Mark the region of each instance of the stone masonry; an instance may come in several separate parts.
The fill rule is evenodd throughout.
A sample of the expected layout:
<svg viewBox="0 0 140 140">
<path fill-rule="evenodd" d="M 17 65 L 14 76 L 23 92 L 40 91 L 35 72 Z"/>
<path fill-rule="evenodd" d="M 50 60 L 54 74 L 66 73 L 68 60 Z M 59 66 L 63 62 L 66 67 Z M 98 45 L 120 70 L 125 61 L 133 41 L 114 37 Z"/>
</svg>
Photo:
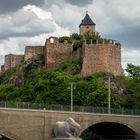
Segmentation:
<svg viewBox="0 0 140 140">
<path fill-rule="evenodd" d="M 120 132 L 124 132 L 124 134 L 128 132 L 129 132 L 129 134 L 134 136 L 136 135 L 140 135 L 140 127 L 139 123 L 140 119 L 140 116 L 126 115 L 105 114 L 94 113 L 74 112 L 53 111 L 42 110 L 18 109 L 0 108 L 0 135 L 3 135 L 8 137 L 9 139 L 14 140 L 51 140 L 52 136 L 52 131 L 54 126 L 57 121 L 65 121 L 67 118 L 72 117 L 75 121 L 79 123 L 81 127 L 81 133 L 85 130 L 91 126 L 95 126 L 97 124 L 105 122 L 111 123 L 115 123 L 119 126 L 121 123 L 121 127 L 116 127 L 111 126 L 116 129 L 117 132 L 120 128 Z"/>
<path fill-rule="evenodd" d="M 25 59 L 24 57 L 25 61 L 32 58 L 37 55 L 39 54 L 43 54 L 43 52 L 44 46 L 26 46 L 25 51 Z"/>
<path fill-rule="evenodd" d="M 87 44 L 83 46 L 83 60 L 82 75 L 86 75 L 92 73 L 103 71 L 106 71 L 114 74 L 115 75 L 122 75 L 121 60 L 121 47 L 116 45 L 110 44 Z"/>
<path fill-rule="evenodd" d="M 59 41 L 57 37 L 50 37 L 50 38 L 46 40 L 44 52 L 45 58 L 45 64 L 46 68 L 51 68 L 55 67 L 61 63 L 65 60 L 66 60 L 71 57 L 72 49 L 72 45 L 66 42 L 64 43 L 59 43 Z"/>
<path fill-rule="evenodd" d="M 5 55 L 5 60 L 4 69 L 6 70 L 14 67 L 19 64 L 23 61 L 24 61 L 24 55 L 23 55 L 9 54 L 7 55 Z"/>
</svg>

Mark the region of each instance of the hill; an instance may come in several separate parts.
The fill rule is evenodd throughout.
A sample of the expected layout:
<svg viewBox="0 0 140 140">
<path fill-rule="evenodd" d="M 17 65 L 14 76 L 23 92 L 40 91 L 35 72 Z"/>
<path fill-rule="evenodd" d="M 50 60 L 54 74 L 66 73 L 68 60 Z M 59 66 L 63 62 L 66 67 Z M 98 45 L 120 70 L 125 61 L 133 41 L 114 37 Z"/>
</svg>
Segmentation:
<svg viewBox="0 0 140 140">
<path fill-rule="evenodd" d="M 47 69 L 42 66 L 44 62 L 42 56 L 37 56 L 36 58 L 29 61 L 19 65 L 16 67 L 6 71 L 5 73 L 1 74 L 0 81 L 1 82 L 0 89 L 0 101 L 23 102 L 39 103 L 50 104 L 59 104 L 70 105 L 70 82 L 74 82 L 75 87 L 74 92 L 74 105 L 79 105 L 99 107 L 107 107 L 108 103 L 108 77 L 111 77 L 111 108 L 127 108 L 140 109 L 140 80 L 139 75 L 134 74 L 134 72 L 139 70 L 139 67 L 132 65 L 128 65 L 127 71 L 132 74 L 129 76 L 118 76 L 116 77 L 109 73 L 105 72 L 94 73 L 84 77 L 80 75 L 81 69 L 81 63 L 82 63 L 80 59 L 75 59 L 67 60 L 54 69 Z M 136 68 L 136 70 L 132 69 Z"/>
</svg>

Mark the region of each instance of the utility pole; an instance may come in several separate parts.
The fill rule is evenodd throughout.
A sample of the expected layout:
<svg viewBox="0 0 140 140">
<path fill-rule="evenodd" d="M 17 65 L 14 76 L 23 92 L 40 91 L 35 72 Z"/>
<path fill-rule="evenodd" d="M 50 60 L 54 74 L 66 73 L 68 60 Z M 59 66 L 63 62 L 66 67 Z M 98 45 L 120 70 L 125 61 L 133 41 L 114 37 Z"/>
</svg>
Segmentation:
<svg viewBox="0 0 140 140">
<path fill-rule="evenodd" d="M 108 80 L 108 114 L 112 113 L 111 112 L 111 101 L 110 103 L 111 98 L 110 93 L 111 95 L 110 88 L 111 83 L 110 85 L 111 79 L 109 75 Z"/>
<path fill-rule="evenodd" d="M 71 112 L 73 112 L 73 90 L 75 89 L 74 85 L 76 84 L 73 82 L 70 83 L 71 96 Z"/>
</svg>

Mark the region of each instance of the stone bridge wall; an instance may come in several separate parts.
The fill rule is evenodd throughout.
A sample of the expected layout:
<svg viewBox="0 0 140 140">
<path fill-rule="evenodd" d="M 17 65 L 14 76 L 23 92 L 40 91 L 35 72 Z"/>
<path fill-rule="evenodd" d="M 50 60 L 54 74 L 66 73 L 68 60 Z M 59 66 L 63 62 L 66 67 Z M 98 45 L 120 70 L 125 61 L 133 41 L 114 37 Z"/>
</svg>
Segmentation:
<svg viewBox="0 0 140 140">
<path fill-rule="evenodd" d="M 140 120 L 140 116 L 133 116 L 113 115 L 94 114 L 86 113 L 81 113 L 61 112 L 50 111 L 40 110 L 29 110 L 21 109 L 23 110 L 13 109 L 2 109 L 1 107 L 0 112 L 0 130 L 1 134 L 6 134 L 14 140 L 18 140 L 16 139 L 19 138 L 19 140 L 49 140 L 52 135 L 52 130 L 55 123 L 55 122 L 60 121 L 65 121 L 68 117 L 72 117 L 73 118 L 81 125 L 82 131 L 94 124 L 101 122 L 114 122 L 121 123 L 128 126 L 130 128 L 140 135 L 140 126 L 139 124 Z"/>
</svg>

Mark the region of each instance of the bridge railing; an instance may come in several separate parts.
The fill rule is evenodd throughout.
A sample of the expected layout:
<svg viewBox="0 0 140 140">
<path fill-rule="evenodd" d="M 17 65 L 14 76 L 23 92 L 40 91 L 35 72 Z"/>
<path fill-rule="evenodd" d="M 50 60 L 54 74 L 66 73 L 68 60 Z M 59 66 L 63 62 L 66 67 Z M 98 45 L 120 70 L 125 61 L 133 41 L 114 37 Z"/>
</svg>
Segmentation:
<svg viewBox="0 0 140 140">
<path fill-rule="evenodd" d="M 24 103 L 10 102 L 0 102 L 0 107 L 7 108 L 11 108 L 28 109 L 37 109 L 41 110 L 43 109 L 47 110 L 60 111 L 70 111 L 70 105 L 59 105 L 49 104 L 51 105 L 44 104 L 26 103 L 22 102 Z M 108 114 L 108 108 L 99 107 L 83 106 L 74 106 L 73 108 L 73 112 L 78 112 L 95 113 L 99 113 Z M 121 108 L 117 109 L 111 108 L 111 114 L 115 114 L 132 115 L 140 115 L 140 110 L 134 109 L 127 109 Z"/>
</svg>

